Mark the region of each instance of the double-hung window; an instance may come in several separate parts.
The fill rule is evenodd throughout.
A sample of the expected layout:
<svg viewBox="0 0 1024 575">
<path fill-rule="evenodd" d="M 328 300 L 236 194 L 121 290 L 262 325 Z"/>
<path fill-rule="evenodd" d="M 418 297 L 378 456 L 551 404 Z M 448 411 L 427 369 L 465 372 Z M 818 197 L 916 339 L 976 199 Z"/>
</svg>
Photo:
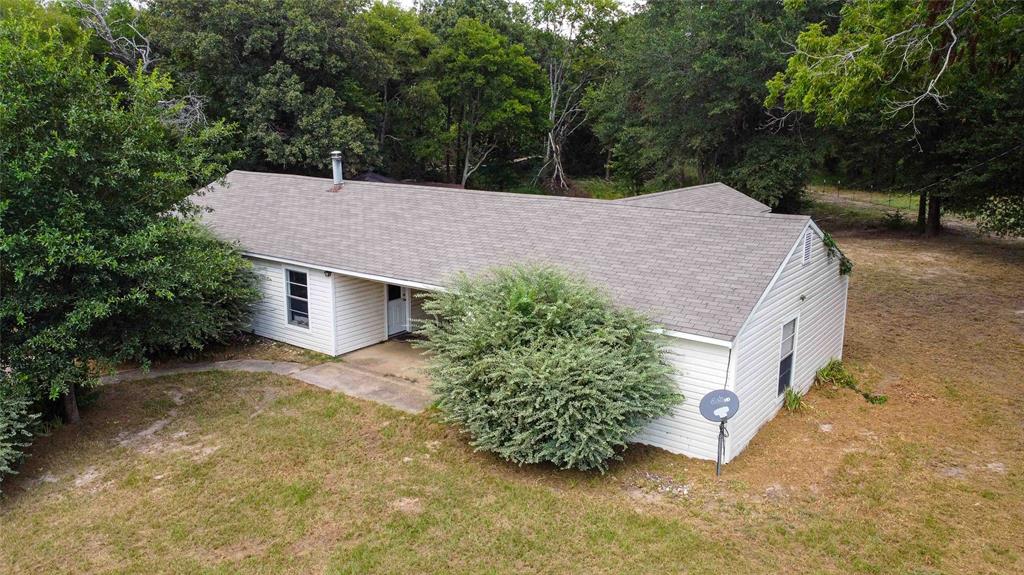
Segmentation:
<svg viewBox="0 0 1024 575">
<path fill-rule="evenodd" d="M 794 363 L 795 342 L 796 330 L 796 318 L 784 324 L 782 332 L 781 355 L 779 365 L 778 390 L 778 394 L 781 395 L 791 386 Z"/>
<path fill-rule="evenodd" d="M 288 323 L 294 325 L 305 328 L 309 328 L 308 291 L 308 279 L 306 273 L 292 270 L 286 270 L 287 316 Z"/>
</svg>

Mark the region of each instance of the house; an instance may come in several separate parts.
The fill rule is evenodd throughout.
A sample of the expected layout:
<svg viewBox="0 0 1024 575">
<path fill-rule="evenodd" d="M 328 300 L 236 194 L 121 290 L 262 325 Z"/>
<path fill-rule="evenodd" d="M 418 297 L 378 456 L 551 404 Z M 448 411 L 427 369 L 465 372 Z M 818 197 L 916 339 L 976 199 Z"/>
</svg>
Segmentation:
<svg viewBox="0 0 1024 575">
<path fill-rule="evenodd" d="M 771 214 L 768 207 L 723 184 L 713 184 L 612 201 L 490 192 L 375 182 L 341 181 L 339 159 L 334 179 L 235 171 L 196 199 L 209 209 L 203 220 L 219 237 L 238 242 L 262 279 L 263 296 L 251 325 L 256 334 L 331 355 L 343 354 L 409 331 L 423 315 L 417 293 L 441 289 L 453 274 L 518 263 L 550 264 L 584 277 L 605 289 L 616 304 L 633 308 L 654 319 L 666 341 L 666 358 L 676 369 L 674 377 L 686 400 L 673 414 L 651 423 L 636 440 L 695 458 L 716 458 L 718 426 L 701 418 L 696 405 L 706 392 L 724 387 L 740 397 L 740 411 L 730 422 L 725 461 L 735 458 L 780 408 L 786 387 L 807 391 L 818 369 L 842 354 L 848 281 L 822 241 L 822 232 L 807 216 Z"/>
</svg>

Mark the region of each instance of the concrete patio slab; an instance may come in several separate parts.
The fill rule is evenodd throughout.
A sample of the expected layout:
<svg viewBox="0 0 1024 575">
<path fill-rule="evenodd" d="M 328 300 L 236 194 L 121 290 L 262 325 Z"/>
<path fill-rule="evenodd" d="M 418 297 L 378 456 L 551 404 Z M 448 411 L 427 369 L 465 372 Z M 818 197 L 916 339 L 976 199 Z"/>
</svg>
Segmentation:
<svg viewBox="0 0 1024 575">
<path fill-rule="evenodd" d="M 429 388 L 430 382 L 425 370 L 428 359 L 428 355 L 424 350 L 413 347 L 412 342 L 392 339 L 385 342 L 360 349 L 341 356 L 343 361 L 348 365 L 383 375 L 397 377 L 419 385 L 425 388 Z"/>
</svg>

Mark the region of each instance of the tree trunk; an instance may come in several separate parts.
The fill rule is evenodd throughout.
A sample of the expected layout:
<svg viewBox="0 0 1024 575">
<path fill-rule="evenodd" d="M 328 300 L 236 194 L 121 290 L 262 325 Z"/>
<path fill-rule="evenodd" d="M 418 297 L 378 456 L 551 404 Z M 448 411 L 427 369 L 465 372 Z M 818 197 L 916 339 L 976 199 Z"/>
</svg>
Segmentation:
<svg viewBox="0 0 1024 575">
<path fill-rule="evenodd" d="M 64 415 L 64 423 L 74 425 L 80 423 L 80 416 L 77 402 L 76 385 L 72 384 L 64 395 L 62 399 Z"/>
<path fill-rule="evenodd" d="M 471 155 L 473 143 L 473 130 L 467 130 L 466 139 L 466 145 L 463 166 L 461 181 L 462 188 L 465 188 L 470 172 Z"/>
<path fill-rule="evenodd" d="M 942 228 L 940 219 L 941 217 L 941 199 L 936 196 L 932 196 L 929 201 L 928 210 L 928 214 L 926 234 L 932 236 L 939 234 Z"/>
<path fill-rule="evenodd" d="M 385 80 L 383 88 L 383 97 L 382 101 L 383 105 L 382 117 L 379 134 L 379 142 L 378 144 L 381 151 L 383 153 L 385 139 L 388 119 L 389 103 L 388 82 Z"/>
<path fill-rule="evenodd" d="M 919 195 L 919 204 L 917 217 L 916 228 L 919 233 L 924 233 L 926 230 L 927 214 L 928 196 L 926 191 L 922 190 Z"/>
</svg>

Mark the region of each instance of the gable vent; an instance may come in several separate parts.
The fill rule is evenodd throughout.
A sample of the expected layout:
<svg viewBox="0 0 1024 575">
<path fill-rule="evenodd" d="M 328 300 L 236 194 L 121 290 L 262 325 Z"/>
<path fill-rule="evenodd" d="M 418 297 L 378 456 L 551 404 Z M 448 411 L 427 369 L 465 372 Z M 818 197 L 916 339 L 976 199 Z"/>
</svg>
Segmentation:
<svg viewBox="0 0 1024 575">
<path fill-rule="evenodd" d="M 812 246 L 812 242 L 814 233 L 810 231 L 807 231 L 804 236 L 803 248 L 803 252 L 802 263 L 807 264 L 811 260 Z"/>
</svg>

